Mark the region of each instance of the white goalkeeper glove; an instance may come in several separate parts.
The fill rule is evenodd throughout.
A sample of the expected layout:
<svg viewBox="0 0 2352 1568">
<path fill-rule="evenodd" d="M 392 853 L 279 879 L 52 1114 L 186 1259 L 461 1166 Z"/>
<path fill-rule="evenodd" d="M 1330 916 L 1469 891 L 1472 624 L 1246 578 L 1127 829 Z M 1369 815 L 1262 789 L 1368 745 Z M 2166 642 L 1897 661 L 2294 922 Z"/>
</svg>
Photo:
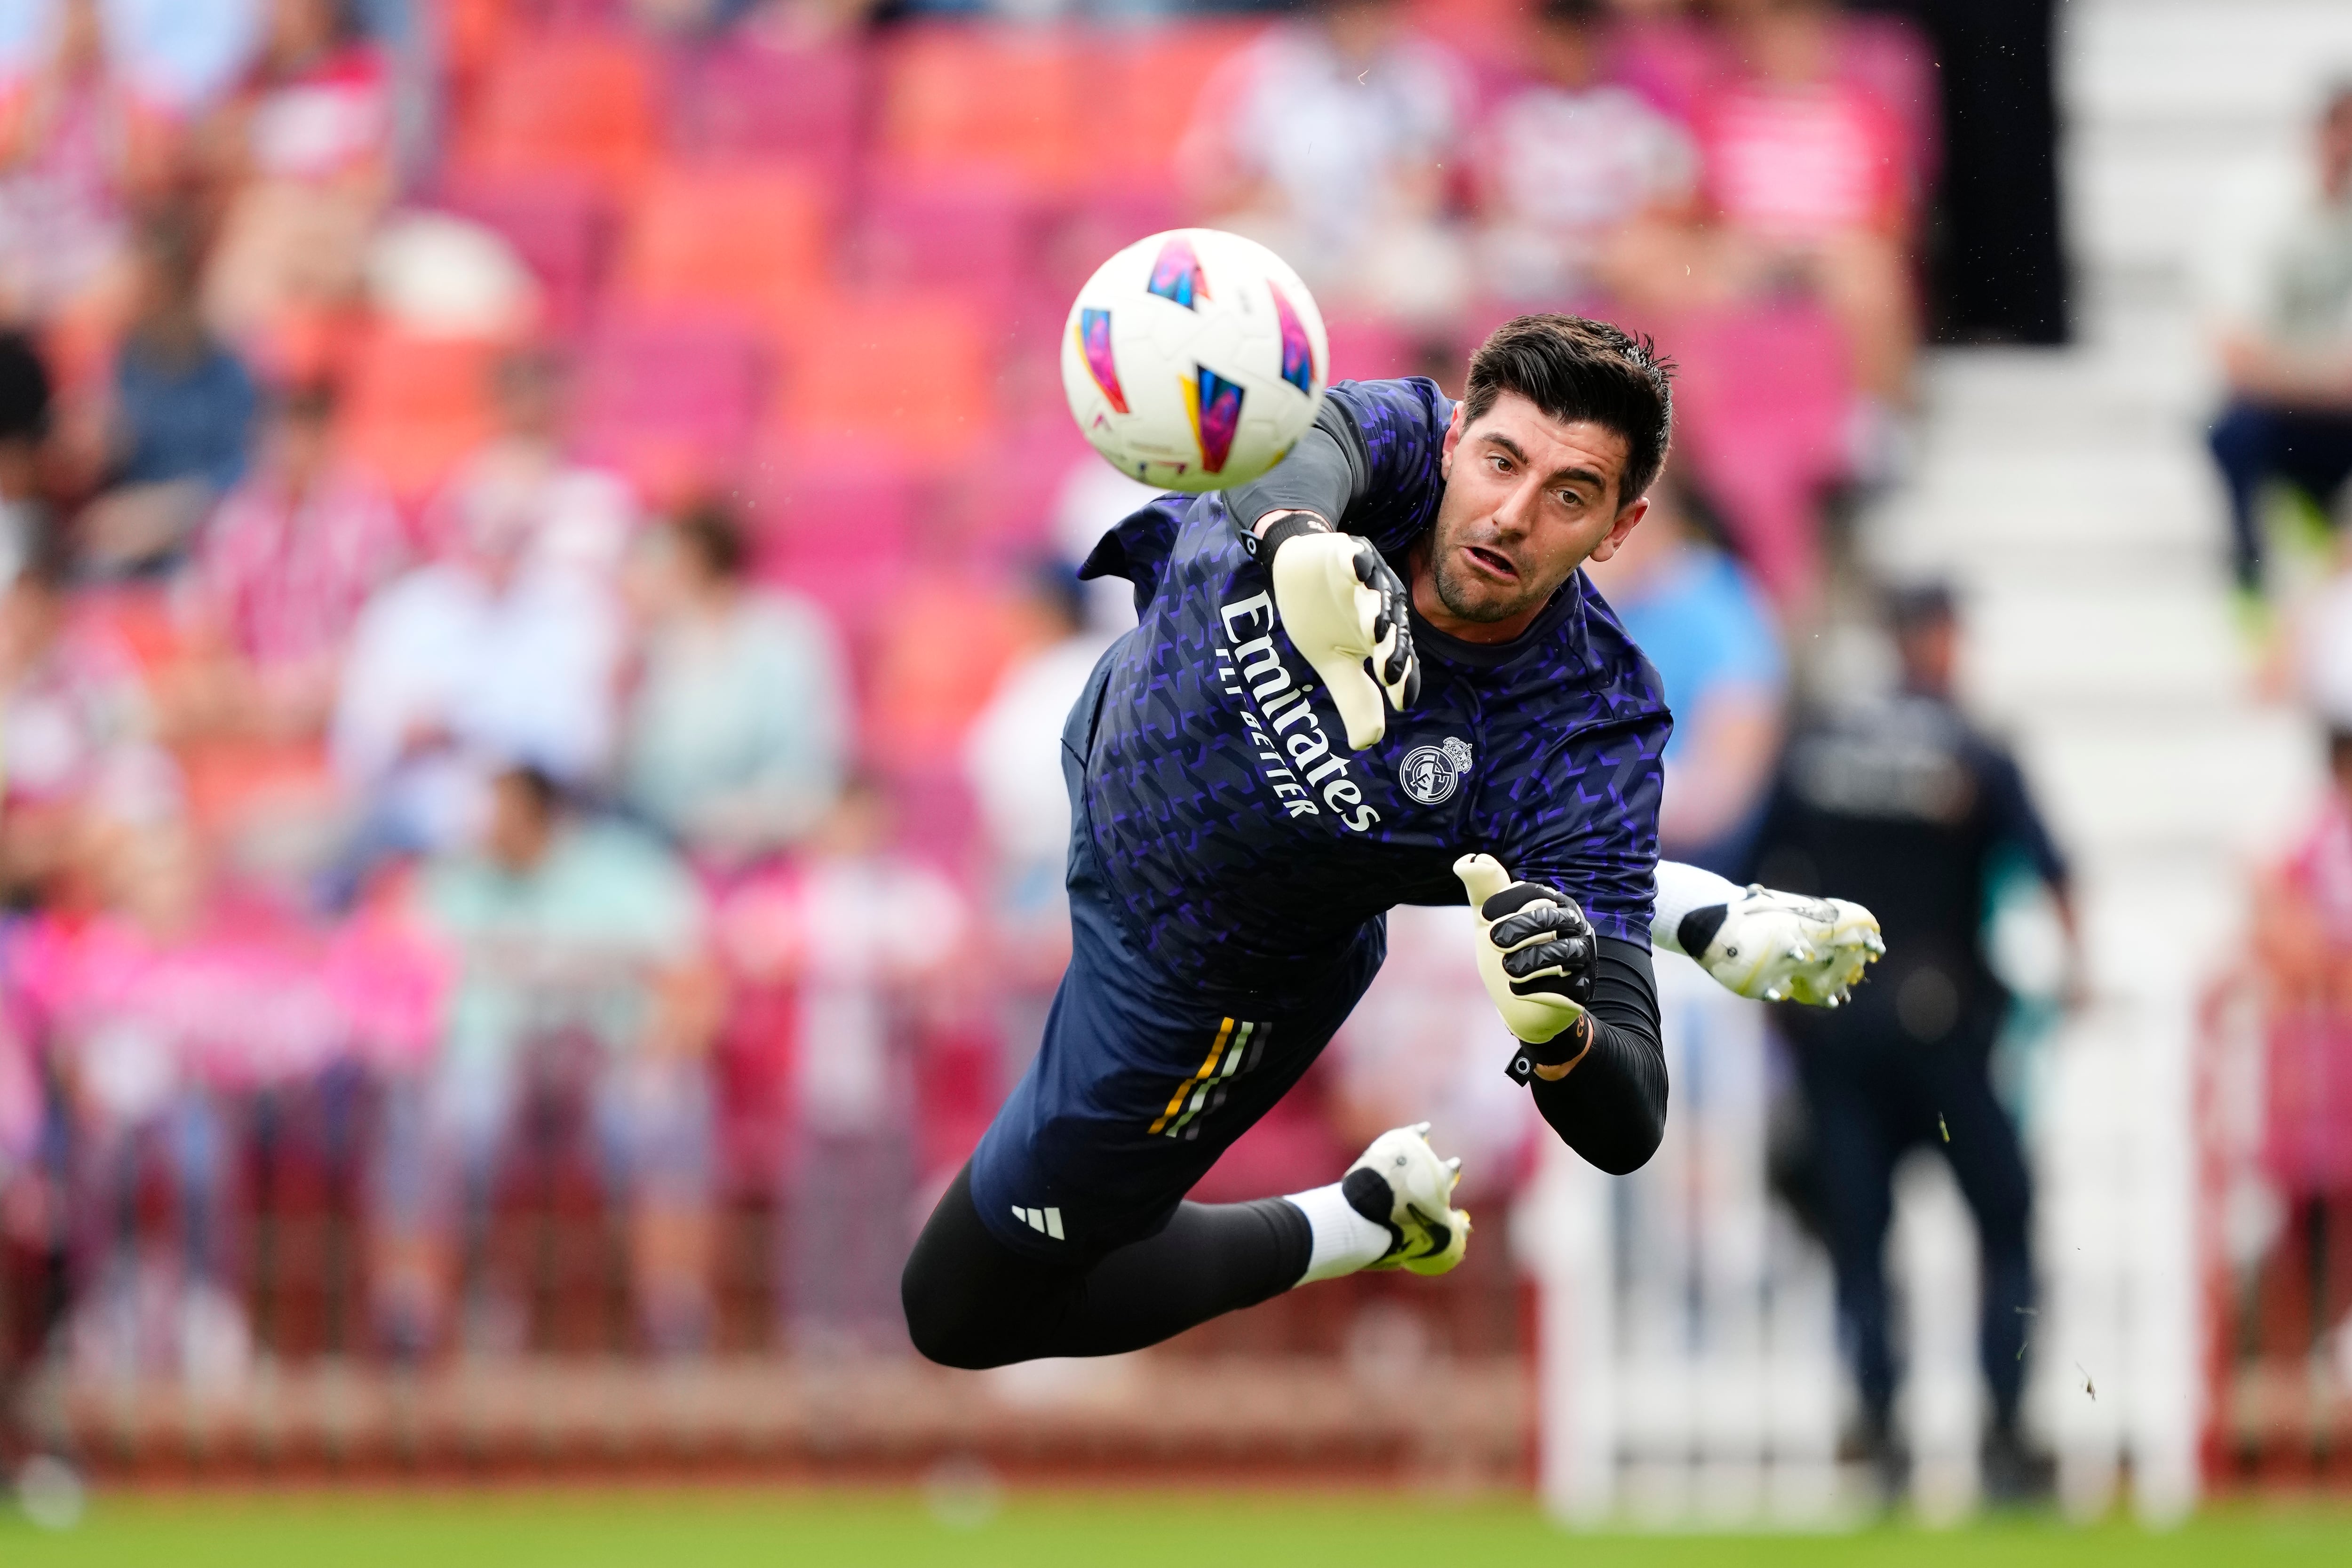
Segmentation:
<svg viewBox="0 0 2352 1568">
<path fill-rule="evenodd" d="M 1728 902 L 1696 910 L 1678 922 L 1679 945 L 1722 985 L 1745 997 L 1835 1007 L 1846 1001 L 1867 966 L 1885 952 L 1877 920 L 1868 909 L 1849 900 L 1804 897 L 1751 885 Z"/>
<path fill-rule="evenodd" d="M 1573 900 L 1557 889 L 1526 880 L 1516 881 L 1491 855 L 1475 854 L 1458 858 L 1454 868 L 1465 888 L 1477 925 L 1476 956 L 1481 977 L 1507 1027 L 1528 1047 L 1511 1063 L 1510 1075 L 1523 1081 L 1534 1075 L 1555 1079 L 1575 1063 L 1590 1042 L 1589 1031 L 1576 1029 L 1591 999 L 1598 956 L 1595 933 Z"/>
<path fill-rule="evenodd" d="M 1276 519 L 1257 544 L 1258 555 L 1266 562 L 1277 613 L 1292 643 L 1319 675 L 1345 725 L 1348 746 L 1358 751 L 1381 741 L 1387 725 L 1383 697 L 1402 711 L 1419 695 L 1420 675 L 1410 635 L 1407 590 L 1370 542 L 1359 536 L 1330 531 L 1309 513 L 1293 512 Z"/>
</svg>

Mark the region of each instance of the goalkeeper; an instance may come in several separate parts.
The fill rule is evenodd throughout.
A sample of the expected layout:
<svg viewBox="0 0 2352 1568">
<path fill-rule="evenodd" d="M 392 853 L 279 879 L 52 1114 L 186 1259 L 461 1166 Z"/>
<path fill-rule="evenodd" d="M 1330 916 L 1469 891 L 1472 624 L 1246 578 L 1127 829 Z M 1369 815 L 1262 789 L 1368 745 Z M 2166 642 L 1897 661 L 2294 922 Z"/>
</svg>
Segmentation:
<svg viewBox="0 0 2352 1568">
<path fill-rule="evenodd" d="M 1439 1160 L 1418 1127 L 1384 1132 L 1339 1182 L 1304 1193 L 1231 1205 L 1183 1201 L 1221 1153 L 1298 1079 L 1356 1004 L 1384 958 L 1385 910 L 1400 902 L 1474 904 L 1480 972 L 1520 1047 L 1508 1066 L 1568 1145 L 1611 1173 L 1640 1167 L 1662 1138 L 1667 1089 L 1649 944 L 1685 951 L 1742 994 L 1835 1002 L 1878 945 L 1874 921 L 1856 906 L 1776 895 L 1655 860 L 1662 755 L 1671 725 L 1656 676 L 1579 568 L 1610 555 L 1642 518 L 1671 436 L 1669 379 L 1646 345 L 1612 326 L 1564 315 L 1507 322 L 1475 353 L 1458 405 L 1425 379 L 1339 384 L 1289 458 L 1261 479 L 1223 493 L 1161 497 L 1106 534 L 1084 570 L 1133 584 L 1140 623 L 1107 653 L 1065 728 L 1064 762 L 1075 813 L 1068 870 L 1074 951 L 1035 1058 L 924 1227 L 901 1281 L 912 1342 L 931 1360 L 964 1367 L 1131 1350 L 1300 1284 L 1373 1267 L 1443 1273 L 1462 1258 L 1470 1224 L 1449 1202 L 1460 1162 Z"/>
</svg>

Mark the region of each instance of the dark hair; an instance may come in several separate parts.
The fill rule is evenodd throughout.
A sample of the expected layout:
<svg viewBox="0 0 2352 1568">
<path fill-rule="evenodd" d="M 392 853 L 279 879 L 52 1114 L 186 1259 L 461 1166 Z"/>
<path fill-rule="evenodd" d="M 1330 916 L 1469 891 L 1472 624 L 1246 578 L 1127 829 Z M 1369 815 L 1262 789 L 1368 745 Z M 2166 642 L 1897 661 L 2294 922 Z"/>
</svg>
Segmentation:
<svg viewBox="0 0 2352 1568">
<path fill-rule="evenodd" d="M 537 763 L 529 762 L 515 762 L 499 770 L 499 781 L 519 786 L 541 816 L 553 816 L 564 804 L 564 789 L 552 774 Z"/>
<path fill-rule="evenodd" d="M 47 435 L 49 425 L 53 389 L 48 373 L 35 343 L 21 331 L 0 331 L 0 440 L 40 440 Z"/>
<path fill-rule="evenodd" d="M 1538 8 L 1538 19 L 1546 25 L 1585 26 L 1601 25 L 1607 18 L 1609 8 L 1605 0 L 1543 0 Z"/>
<path fill-rule="evenodd" d="M 1485 416 L 1503 392 L 1517 393 L 1555 420 L 1596 422 L 1623 437 L 1629 447 L 1614 499 L 1619 509 L 1643 493 L 1656 479 L 1671 444 L 1673 363 L 1658 354 L 1653 341 L 1606 323 L 1567 314 L 1520 315 L 1498 327 L 1471 357 L 1465 397 L 1465 425 Z"/>
<path fill-rule="evenodd" d="M 1951 584 L 1937 579 L 1903 584 L 1889 590 L 1884 599 L 1888 624 L 1898 635 L 1957 620 L 1958 597 Z"/>
<path fill-rule="evenodd" d="M 677 538 L 713 576 L 728 582 L 740 579 L 748 569 L 751 552 L 745 531 L 732 510 L 716 500 L 703 500 L 687 508 L 672 524 Z"/>
</svg>

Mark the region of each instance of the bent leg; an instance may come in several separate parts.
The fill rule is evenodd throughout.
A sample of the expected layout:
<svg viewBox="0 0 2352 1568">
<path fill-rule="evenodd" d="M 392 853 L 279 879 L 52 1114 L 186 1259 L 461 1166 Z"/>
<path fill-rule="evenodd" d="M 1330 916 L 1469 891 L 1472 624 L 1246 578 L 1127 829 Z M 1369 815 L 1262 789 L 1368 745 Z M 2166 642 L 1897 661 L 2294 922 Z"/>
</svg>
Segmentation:
<svg viewBox="0 0 2352 1568">
<path fill-rule="evenodd" d="M 927 1223 L 902 1275 L 901 1290 L 910 1337 L 924 1356 L 942 1364 L 976 1370 L 1044 1356 L 1105 1356 L 1159 1342 L 1209 1319 L 1263 1301 L 1297 1283 L 1307 1268 L 1312 1242 L 1307 1216 L 1281 1197 L 1234 1205 L 1181 1204 L 1163 1229 L 1087 1261 L 1067 1264 L 1039 1260 L 1016 1252 L 989 1234 L 972 1203 L 969 1165 L 955 1179 Z"/>
</svg>

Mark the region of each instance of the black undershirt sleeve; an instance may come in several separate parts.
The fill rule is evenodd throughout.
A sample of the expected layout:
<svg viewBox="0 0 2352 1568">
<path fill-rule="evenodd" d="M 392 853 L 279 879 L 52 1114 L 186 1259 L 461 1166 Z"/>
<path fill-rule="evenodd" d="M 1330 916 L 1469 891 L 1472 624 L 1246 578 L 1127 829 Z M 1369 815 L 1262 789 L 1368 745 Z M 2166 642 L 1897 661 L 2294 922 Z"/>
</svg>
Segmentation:
<svg viewBox="0 0 2352 1568">
<path fill-rule="evenodd" d="M 1652 956 L 1648 947 L 1605 936 L 1597 938 L 1597 969 L 1590 1013 L 1594 1035 L 1588 1051 L 1574 1070 L 1555 1082 L 1535 1078 L 1530 1085 L 1538 1110 L 1568 1146 L 1598 1168 L 1613 1174 L 1628 1173 L 1646 1163 L 1662 1141 L 1667 1107 L 1668 1089 Z"/>
<path fill-rule="evenodd" d="M 1268 512 L 1295 510 L 1313 511 L 1343 531 L 1345 514 L 1368 483 L 1371 461 L 1363 437 L 1347 413 L 1335 401 L 1326 400 L 1315 421 L 1286 457 L 1261 478 L 1226 491 L 1228 512 L 1245 532 Z"/>
</svg>

